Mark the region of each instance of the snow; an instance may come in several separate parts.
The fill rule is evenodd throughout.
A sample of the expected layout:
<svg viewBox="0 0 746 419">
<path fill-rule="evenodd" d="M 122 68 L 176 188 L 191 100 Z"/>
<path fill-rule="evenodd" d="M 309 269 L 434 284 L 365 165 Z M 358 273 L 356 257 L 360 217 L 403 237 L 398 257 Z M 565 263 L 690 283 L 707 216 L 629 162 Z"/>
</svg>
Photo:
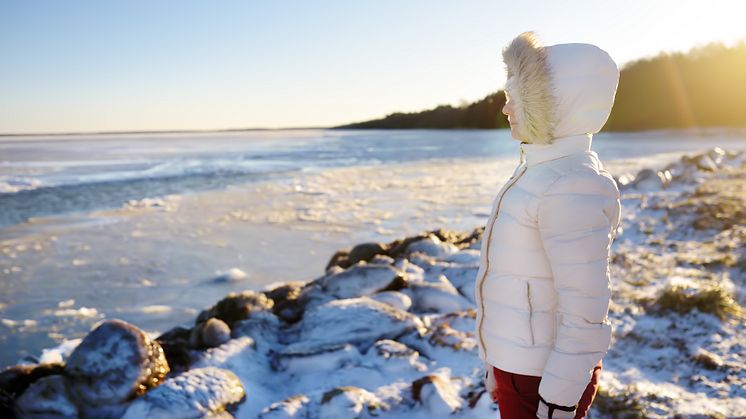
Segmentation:
<svg viewBox="0 0 746 419">
<path fill-rule="evenodd" d="M 39 363 L 40 364 L 64 363 L 73 351 L 80 343 L 83 339 L 69 339 L 64 341 L 60 344 L 53 348 L 44 349 L 40 358 Z"/>
<path fill-rule="evenodd" d="M 226 282 L 228 283 L 233 282 L 238 282 L 244 280 L 248 278 L 248 274 L 242 270 L 238 268 L 232 268 L 227 271 L 222 273 L 218 273 L 218 275 L 212 280 L 217 283 Z"/>
<path fill-rule="evenodd" d="M 382 257 L 344 269 L 334 267 L 316 280 L 303 316 L 295 324 L 287 324 L 265 306 L 248 317 L 231 325 L 231 339 L 215 347 L 200 350 L 188 349 L 192 360 L 189 371 L 173 376 L 132 403 L 127 411 L 128 417 L 156 416 L 166 410 L 198 416 L 226 408 L 237 418 L 336 418 L 371 417 L 429 419 L 437 417 L 476 418 L 498 418 L 497 406 L 484 396 L 482 363 L 476 350 L 473 290 L 481 242 L 477 240 L 460 248 L 432 236 L 412 243 L 400 258 Z M 600 394 L 592 412 L 594 418 L 611 417 L 614 412 L 600 410 L 604 401 L 636 405 L 641 416 L 654 418 L 717 415 L 732 417 L 746 416 L 746 326 L 740 318 L 723 319 L 695 309 L 684 313 L 661 309 L 656 302 L 662 291 L 674 286 L 687 296 L 716 285 L 732 293 L 743 304 L 745 281 L 743 269 L 745 226 L 737 225 L 722 231 L 693 228 L 697 211 L 676 211 L 697 187 L 717 177 L 738 176 L 742 155 L 734 159 L 714 150 L 708 158 L 694 158 L 671 167 L 670 183 L 652 181 L 654 187 L 630 180 L 622 189 L 622 223 L 612 249 L 613 300 L 608 314 L 615 331 L 612 346 L 603 363 Z M 71 340 L 41 356 L 46 363 L 65 359 L 79 342 Z M 407 281 L 400 291 L 381 291 L 399 274 Z M 56 409 L 67 409 L 64 398 L 53 399 Z M 699 167 L 691 177 L 681 177 L 693 164 Z M 73 310 L 74 302 L 59 305 L 60 310 Z M 56 380 L 36 383 L 59 388 Z M 728 265 L 728 255 L 742 265 Z"/>
</svg>

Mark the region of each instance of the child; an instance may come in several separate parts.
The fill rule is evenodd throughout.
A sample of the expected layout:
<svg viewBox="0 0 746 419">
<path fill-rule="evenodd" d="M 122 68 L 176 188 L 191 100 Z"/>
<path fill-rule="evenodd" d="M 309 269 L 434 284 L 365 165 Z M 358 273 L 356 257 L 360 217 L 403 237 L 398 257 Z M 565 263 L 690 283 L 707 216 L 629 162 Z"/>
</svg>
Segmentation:
<svg viewBox="0 0 746 419">
<path fill-rule="evenodd" d="M 518 35 L 503 52 L 508 74 L 505 91 L 507 100 L 502 112 L 508 116 L 513 138 L 521 141 L 521 161 L 514 174 L 497 194 L 482 238 L 481 261 L 475 289 L 479 354 L 486 367 L 486 386 L 490 395 L 498 404 L 502 419 L 535 417 L 559 419 L 585 417 L 595 395 L 602 359 L 610 345 L 611 329 L 607 316 L 611 293 L 609 267 L 610 247 L 620 220 L 619 189 L 591 147 L 592 134 L 600 131 L 610 115 L 619 78 L 619 69 L 606 52 L 591 44 L 564 44 L 542 47 L 532 32 Z"/>
</svg>

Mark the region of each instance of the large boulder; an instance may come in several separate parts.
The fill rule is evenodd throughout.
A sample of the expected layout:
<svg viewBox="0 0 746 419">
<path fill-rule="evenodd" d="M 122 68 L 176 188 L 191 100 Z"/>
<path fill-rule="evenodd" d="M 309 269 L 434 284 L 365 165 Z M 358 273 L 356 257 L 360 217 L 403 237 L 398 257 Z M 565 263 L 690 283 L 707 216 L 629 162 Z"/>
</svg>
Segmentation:
<svg viewBox="0 0 746 419">
<path fill-rule="evenodd" d="M 104 321 L 84 338 L 80 344 L 69 357 L 65 370 L 70 395 L 77 404 L 93 408 L 102 407 L 110 407 L 127 401 L 161 384 L 170 369 L 161 346 L 138 328 L 126 322 L 117 319 Z"/>
<path fill-rule="evenodd" d="M 424 332 L 424 326 L 419 318 L 407 312 L 393 308 L 389 305 L 364 297 L 334 300 L 315 307 L 306 313 L 301 323 L 297 325 L 297 340 L 305 346 L 324 346 L 347 343 L 355 345 L 364 353 L 376 340 L 388 338 L 393 339 L 403 334 L 416 330 Z"/>
</svg>

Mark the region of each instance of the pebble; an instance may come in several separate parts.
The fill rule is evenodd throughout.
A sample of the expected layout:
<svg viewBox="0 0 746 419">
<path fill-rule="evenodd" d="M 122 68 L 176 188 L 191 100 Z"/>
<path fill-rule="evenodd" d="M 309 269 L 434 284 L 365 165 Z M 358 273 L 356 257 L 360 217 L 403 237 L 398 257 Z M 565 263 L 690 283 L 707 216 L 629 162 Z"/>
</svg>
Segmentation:
<svg viewBox="0 0 746 419">
<path fill-rule="evenodd" d="M 195 326 L 192 330 L 190 337 L 190 343 L 193 348 L 208 348 L 220 346 L 231 339 L 231 328 L 223 321 L 216 318 L 211 318 L 206 321 Z"/>
</svg>

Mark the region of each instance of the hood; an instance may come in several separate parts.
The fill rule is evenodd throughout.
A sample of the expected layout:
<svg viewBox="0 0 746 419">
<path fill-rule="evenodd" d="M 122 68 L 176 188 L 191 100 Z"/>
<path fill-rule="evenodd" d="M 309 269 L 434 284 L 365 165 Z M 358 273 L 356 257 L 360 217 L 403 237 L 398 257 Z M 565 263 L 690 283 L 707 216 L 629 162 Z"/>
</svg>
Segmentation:
<svg viewBox="0 0 746 419">
<path fill-rule="evenodd" d="M 595 45 L 580 43 L 573 43 L 542 46 L 533 32 L 525 32 L 514 39 L 503 51 L 503 58 L 507 68 L 506 95 L 513 103 L 519 131 L 525 142 L 537 144 L 550 144 L 555 138 L 597 133 L 608 120 L 613 104 L 619 79 L 618 67 L 609 54 Z"/>
</svg>

